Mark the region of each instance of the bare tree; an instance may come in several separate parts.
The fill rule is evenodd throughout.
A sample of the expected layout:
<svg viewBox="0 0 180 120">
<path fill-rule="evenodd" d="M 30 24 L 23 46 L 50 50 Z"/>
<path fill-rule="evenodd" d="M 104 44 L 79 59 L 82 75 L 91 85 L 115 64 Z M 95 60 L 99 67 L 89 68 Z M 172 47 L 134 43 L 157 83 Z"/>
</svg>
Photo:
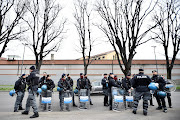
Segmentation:
<svg viewBox="0 0 180 120">
<path fill-rule="evenodd" d="M 21 0 L 1 0 L 0 3 L 0 45 L 3 47 L 0 50 L 0 58 L 5 51 L 6 51 L 7 45 L 10 41 L 14 40 L 18 40 L 20 38 L 21 34 L 28 30 L 22 28 L 18 26 L 20 22 L 21 18 L 24 14 L 26 10 L 25 9 L 25 1 Z M 15 17 L 12 16 L 15 15 Z"/>
<path fill-rule="evenodd" d="M 164 2 L 163 0 L 159 5 L 159 9 L 154 16 L 154 22 L 159 25 L 158 26 L 156 30 L 154 31 L 153 32 L 157 38 L 156 41 L 162 44 L 164 48 L 166 61 L 167 77 L 167 79 L 171 79 L 171 74 L 176 57 L 180 49 L 180 16 L 179 12 L 180 8 L 180 1 L 178 0 L 167 0 Z M 170 54 L 172 53 L 172 59 L 170 59 Z M 172 46 L 172 51 L 170 49 Z"/>
<path fill-rule="evenodd" d="M 28 11 L 28 15 L 22 19 L 27 23 L 27 24 L 30 30 L 30 34 L 33 37 L 29 36 L 29 38 L 30 38 L 28 42 L 30 48 L 33 52 L 35 56 L 36 62 L 36 67 L 39 71 L 42 64 L 43 59 L 52 51 L 57 52 L 59 48 L 61 42 L 63 38 L 61 35 L 62 35 L 64 29 L 64 25 L 66 21 L 66 20 L 61 21 L 57 19 L 59 19 L 59 14 L 62 9 L 56 2 L 56 0 L 30 0 L 28 5 L 26 5 L 26 7 Z"/>
<path fill-rule="evenodd" d="M 91 56 L 92 46 L 94 41 L 92 40 L 91 33 L 91 28 L 90 30 L 91 23 L 90 18 L 91 20 L 91 12 L 88 11 L 88 2 L 85 0 L 76 0 L 74 6 L 75 6 L 75 10 L 74 17 L 76 21 L 75 25 L 78 33 L 79 35 L 80 51 L 82 52 L 84 65 L 84 73 L 87 74 L 87 70 L 88 66 L 92 61 L 91 60 Z"/>
<path fill-rule="evenodd" d="M 135 56 L 136 52 L 136 48 L 152 39 L 151 37 L 144 40 L 145 36 L 154 28 L 156 27 L 156 24 L 151 27 L 147 25 L 146 20 L 147 18 L 153 10 L 156 4 L 156 1 L 154 4 L 151 0 L 151 3 L 145 6 L 145 4 L 143 7 L 143 4 L 144 0 L 113 0 L 113 2 L 110 6 L 110 4 L 107 0 L 103 0 L 99 2 L 98 2 L 96 6 L 97 11 L 105 24 L 102 23 L 97 25 L 100 30 L 102 30 L 107 37 L 109 41 L 113 47 L 117 55 L 118 60 L 120 68 L 124 74 L 126 76 L 128 72 L 132 71 L 131 70 L 131 66 L 134 55 Z M 122 62 L 120 61 L 122 58 Z M 119 56 L 120 53 L 120 58 Z"/>
</svg>

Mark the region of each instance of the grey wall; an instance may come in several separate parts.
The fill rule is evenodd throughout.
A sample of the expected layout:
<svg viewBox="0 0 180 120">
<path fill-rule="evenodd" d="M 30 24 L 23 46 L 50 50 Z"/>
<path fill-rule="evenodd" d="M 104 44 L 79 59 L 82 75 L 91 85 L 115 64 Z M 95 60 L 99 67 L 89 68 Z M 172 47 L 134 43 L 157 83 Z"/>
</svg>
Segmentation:
<svg viewBox="0 0 180 120">
<path fill-rule="evenodd" d="M 42 65 L 40 73 L 47 72 L 47 73 L 52 75 L 52 77 L 51 77 L 55 82 L 56 85 L 58 81 L 63 73 L 67 73 L 71 74 L 71 75 L 74 80 L 75 83 L 78 78 L 79 78 L 79 73 L 83 72 L 83 65 Z M 0 85 L 14 85 L 15 82 L 18 78 L 17 74 L 18 70 L 18 66 L 16 65 L 0 65 Z M 89 79 L 92 81 L 100 81 L 102 78 L 104 73 L 108 73 L 112 72 L 112 65 L 89 65 L 88 70 Z M 155 69 L 156 66 L 154 65 L 132 65 L 132 74 L 137 74 L 139 68 L 144 68 L 145 72 L 145 74 L 148 74 L 149 76 L 153 76 L 152 75 L 151 71 Z M 174 68 L 172 72 L 172 79 L 175 80 L 180 81 L 180 65 L 174 65 Z M 123 77 L 123 74 L 120 69 L 118 65 L 113 65 L 113 70 L 114 74 L 117 74 L 119 78 Z M 159 74 L 164 75 L 166 78 L 166 66 L 164 65 L 158 65 Z M 23 73 L 29 74 L 29 70 L 28 70 L 31 65 L 26 65 L 24 66 L 23 67 Z M 20 69 L 19 74 L 21 71 Z M 26 70 L 24 69 L 27 68 Z M 20 67 L 21 69 L 21 66 Z"/>
</svg>

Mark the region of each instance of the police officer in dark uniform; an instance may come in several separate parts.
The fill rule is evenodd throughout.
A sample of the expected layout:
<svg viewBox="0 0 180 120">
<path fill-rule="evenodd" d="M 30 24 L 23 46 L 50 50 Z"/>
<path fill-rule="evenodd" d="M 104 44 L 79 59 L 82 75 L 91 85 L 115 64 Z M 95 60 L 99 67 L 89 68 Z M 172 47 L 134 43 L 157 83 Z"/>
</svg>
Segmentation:
<svg viewBox="0 0 180 120">
<path fill-rule="evenodd" d="M 55 86 L 54 82 L 50 77 L 50 75 L 46 75 L 48 76 L 44 79 L 46 80 L 42 80 L 44 81 L 40 84 L 43 85 L 47 85 L 47 90 L 46 91 L 42 91 L 41 95 L 42 93 L 42 97 L 52 97 L 53 88 L 55 88 Z M 51 107 L 51 103 L 48 103 L 48 111 L 52 111 Z M 47 110 L 46 109 L 47 104 L 43 104 L 43 110 Z"/>
<path fill-rule="evenodd" d="M 135 89 L 136 87 L 136 92 L 134 98 L 134 100 L 133 111 L 132 111 L 135 115 L 136 113 L 139 101 L 141 98 L 142 96 L 143 100 L 143 113 L 146 117 L 147 113 L 148 107 L 148 101 L 150 98 L 150 92 L 148 86 L 151 82 L 151 81 L 150 77 L 144 74 L 144 70 L 143 69 L 139 69 L 139 74 L 135 75 L 132 80 L 132 85 Z"/>
<path fill-rule="evenodd" d="M 109 81 L 107 77 L 108 77 L 106 73 L 105 72 L 104 77 L 101 82 L 101 83 L 103 87 L 104 101 L 104 106 L 108 106 L 108 85 Z"/>
<path fill-rule="evenodd" d="M 151 79 L 153 80 L 151 81 L 155 81 L 154 82 L 159 84 L 159 86 L 158 90 L 155 91 L 154 95 L 156 98 L 158 105 L 159 106 L 155 109 L 157 110 L 161 110 L 163 107 L 163 112 L 167 112 L 166 104 L 165 99 L 164 97 L 159 97 L 161 96 L 157 95 L 158 91 L 164 91 L 165 89 L 166 82 L 165 81 L 161 76 L 160 77 L 155 69 L 153 72 L 152 70 L 153 75 Z"/>
<path fill-rule="evenodd" d="M 70 75 L 71 74 L 67 74 L 67 76 L 66 81 L 70 84 L 72 91 L 71 89 L 72 93 L 72 96 L 73 106 L 76 107 L 78 106 L 75 104 L 74 96 L 73 85 L 73 80 Z"/>
<path fill-rule="evenodd" d="M 43 75 L 44 76 L 39 79 L 39 83 L 38 87 L 41 88 L 43 84 L 47 77 L 47 73 L 45 72 L 44 71 Z"/>
<path fill-rule="evenodd" d="M 121 82 L 119 78 L 119 81 L 117 75 L 114 75 L 115 84 L 120 85 L 121 87 Z"/>
<path fill-rule="evenodd" d="M 15 83 L 15 84 L 14 88 L 17 94 L 16 101 L 14 107 L 14 112 L 18 112 L 18 110 L 24 110 L 22 107 L 22 102 L 24 97 L 26 86 L 26 76 L 27 75 L 23 74 L 22 75 Z"/>
<path fill-rule="evenodd" d="M 87 88 L 86 83 L 86 82 L 84 78 L 83 73 L 80 73 L 80 77 L 77 81 L 77 87 L 76 88 L 78 89 L 78 93 L 79 101 L 80 101 L 80 97 L 82 94 L 84 95 L 87 93 L 81 93 L 81 91 L 80 93 L 81 89 L 87 89 L 86 86 Z M 80 103 L 79 108 L 82 109 L 80 108 L 87 109 L 86 105 L 85 104 L 85 103 L 80 102 Z"/>
<path fill-rule="evenodd" d="M 85 86 L 86 90 L 87 88 L 87 92 L 89 99 L 90 105 L 94 105 L 92 103 L 92 101 L 90 97 L 90 92 L 92 87 L 90 81 L 87 77 L 87 74 L 84 74 Z"/>
<path fill-rule="evenodd" d="M 85 85 L 83 73 L 80 73 L 80 77 L 77 81 L 77 88 L 78 90 L 83 89 L 85 89 Z"/>
<path fill-rule="evenodd" d="M 36 103 L 35 94 L 37 93 L 38 85 L 39 75 L 39 71 L 34 68 L 36 67 L 32 66 L 30 68 L 30 74 L 27 79 L 27 85 L 29 86 L 28 89 L 29 94 L 26 102 L 26 108 L 24 112 L 21 113 L 26 115 L 28 114 L 30 110 L 30 106 L 32 106 L 34 114 L 29 118 L 34 118 L 39 117 L 38 110 Z"/>
<path fill-rule="evenodd" d="M 170 92 L 169 88 L 165 88 L 167 92 L 166 91 L 167 95 L 167 98 L 169 106 L 169 108 L 173 108 L 172 107 L 171 94 L 171 90 Z M 165 80 L 166 82 L 166 84 L 172 84 L 170 82 Z"/>
<path fill-rule="evenodd" d="M 62 76 L 58 83 L 58 86 L 64 90 L 59 91 L 60 106 L 60 111 L 63 111 L 64 109 L 64 97 L 68 97 L 67 96 L 66 92 L 65 94 L 66 90 L 71 89 L 71 85 L 67 82 L 66 78 L 66 74 L 62 74 Z M 70 111 L 69 106 L 69 104 L 67 104 L 66 109 L 68 111 Z"/>
<path fill-rule="evenodd" d="M 122 87 L 125 91 L 124 96 L 124 105 L 126 109 L 126 105 L 125 96 L 129 96 L 129 90 L 132 89 L 131 78 L 131 73 L 128 73 L 126 77 L 123 79 L 122 80 Z"/>
<path fill-rule="evenodd" d="M 39 80 L 38 88 L 41 88 L 44 83 L 45 82 L 47 77 L 47 73 L 45 72 L 43 72 L 43 78 L 42 76 Z M 40 94 L 39 104 L 41 108 L 43 109 L 45 109 L 41 107 L 43 107 L 43 103 L 41 102 L 42 100 L 42 94 Z"/>
<path fill-rule="evenodd" d="M 108 90 L 109 94 L 108 92 L 109 96 L 109 110 L 112 110 L 112 92 L 111 88 L 114 87 L 121 87 L 121 86 L 116 84 L 114 79 L 114 75 L 115 74 L 111 73 L 109 75 L 108 81 L 109 80 L 108 86 Z"/>
<path fill-rule="evenodd" d="M 128 90 L 131 89 L 131 85 L 132 87 L 131 82 L 131 74 L 129 72 L 126 77 L 123 79 L 122 80 L 122 86 L 124 90 L 125 88 L 125 92 L 129 93 L 128 92 Z"/>
</svg>

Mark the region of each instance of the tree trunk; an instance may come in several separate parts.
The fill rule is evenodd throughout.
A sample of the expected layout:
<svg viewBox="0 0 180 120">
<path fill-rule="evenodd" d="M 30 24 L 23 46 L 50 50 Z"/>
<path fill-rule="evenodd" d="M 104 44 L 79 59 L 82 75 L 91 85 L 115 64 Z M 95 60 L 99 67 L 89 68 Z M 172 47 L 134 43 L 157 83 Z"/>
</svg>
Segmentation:
<svg viewBox="0 0 180 120">
<path fill-rule="evenodd" d="M 40 73 L 40 69 L 42 64 L 42 60 L 39 60 L 38 66 L 37 69 Z"/>
<path fill-rule="evenodd" d="M 84 74 L 87 74 L 87 66 L 88 68 L 87 64 L 85 67 L 84 65 Z"/>
<path fill-rule="evenodd" d="M 171 79 L 171 76 L 172 70 L 169 66 L 167 69 L 167 79 Z"/>
<path fill-rule="evenodd" d="M 38 55 L 35 55 L 36 61 L 35 65 L 36 67 L 37 70 L 39 65 Z"/>
</svg>

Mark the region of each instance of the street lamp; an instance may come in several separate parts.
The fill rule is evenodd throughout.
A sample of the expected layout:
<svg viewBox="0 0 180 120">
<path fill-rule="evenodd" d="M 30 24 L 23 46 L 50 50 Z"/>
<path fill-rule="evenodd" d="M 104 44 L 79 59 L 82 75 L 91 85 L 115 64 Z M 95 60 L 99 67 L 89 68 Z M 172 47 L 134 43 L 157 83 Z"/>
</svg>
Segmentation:
<svg viewBox="0 0 180 120">
<path fill-rule="evenodd" d="M 158 73 L 158 71 L 157 62 L 155 48 L 156 50 L 156 46 L 150 46 L 154 48 L 154 52 L 156 64 L 156 69 Z"/>
<path fill-rule="evenodd" d="M 24 47 L 23 57 L 21 69 L 21 76 L 22 74 L 23 64 L 24 60 L 25 48 L 26 45 L 29 45 L 27 43 L 23 43 Z"/>
<path fill-rule="evenodd" d="M 112 74 L 113 72 L 113 64 L 114 56 L 113 54 L 112 65 Z"/>
</svg>

